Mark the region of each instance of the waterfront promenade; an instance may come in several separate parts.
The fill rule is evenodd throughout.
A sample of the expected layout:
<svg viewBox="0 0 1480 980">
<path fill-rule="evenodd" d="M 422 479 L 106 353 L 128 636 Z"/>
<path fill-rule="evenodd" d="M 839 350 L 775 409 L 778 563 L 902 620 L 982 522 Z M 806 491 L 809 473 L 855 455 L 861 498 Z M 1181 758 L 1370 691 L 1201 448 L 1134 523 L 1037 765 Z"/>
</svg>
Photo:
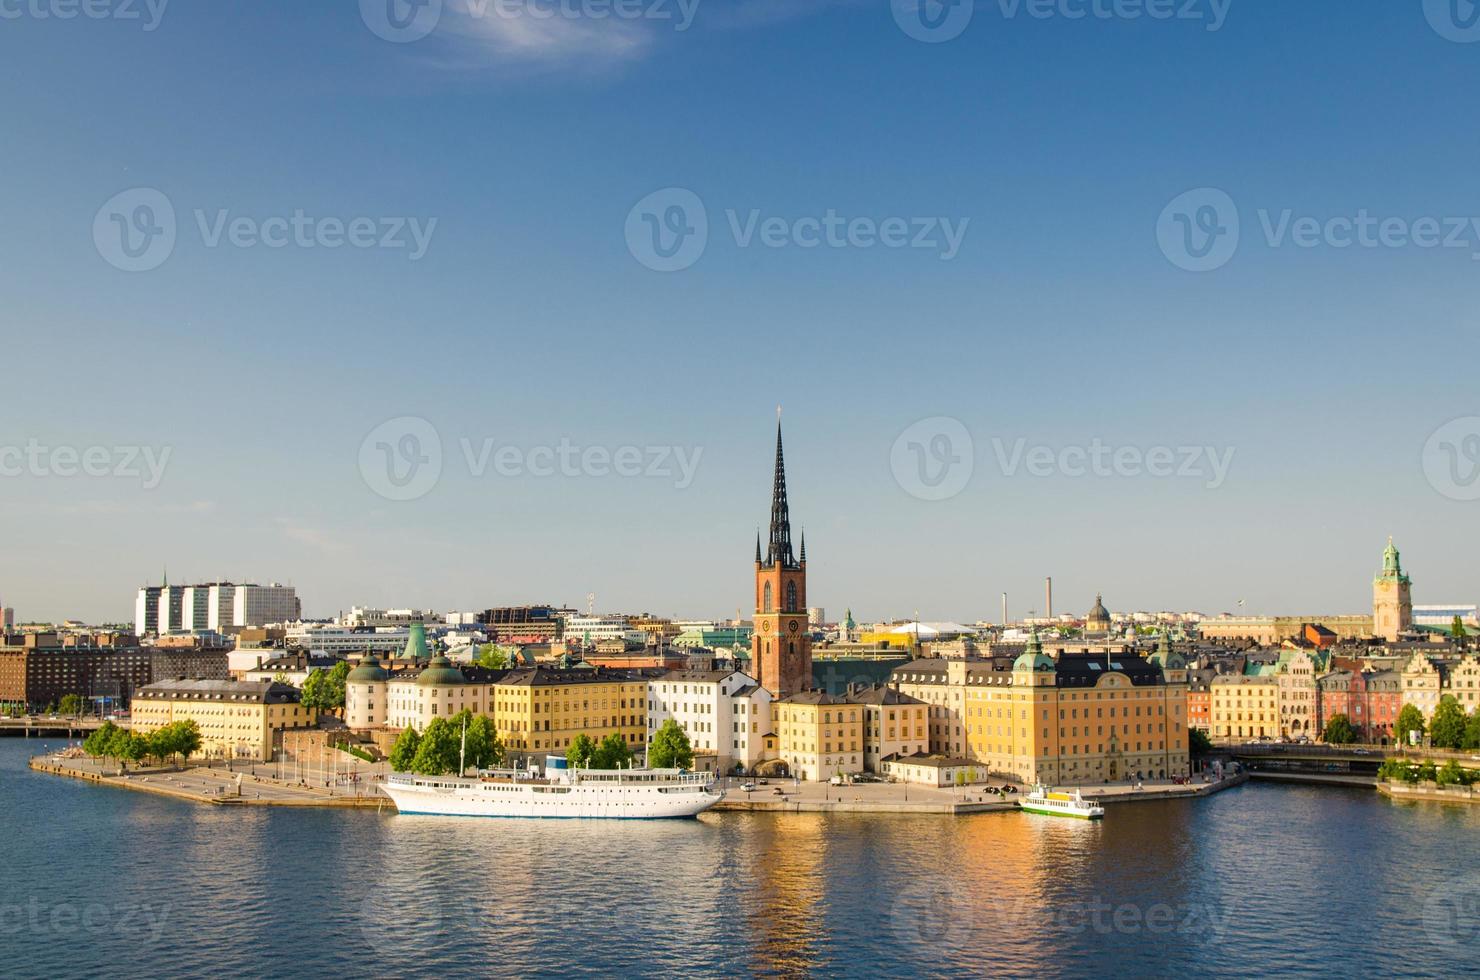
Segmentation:
<svg viewBox="0 0 1480 980">
<path fill-rule="evenodd" d="M 842 786 L 774 779 L 750 792 L 740 789 L 741 782 L 731 781 L 721 802 L 713 809 L 723 811 L 792 812 L 849 812 L 943 814 L 961 815 L 1018 810 L 1016 802 L 1030 787 L 1015 786 L 1018 792 L 1001 796 L 986 793 L 983 786 L 937 788 L 901 783 L 862 783 Z M 1246 772 L 1216 782 L 1179 784 L 1168 781 L 1150 781 L 1139 784 L 1121 783 L 1079 788 L 1084 796 L 1104 805 L 1207 796 L 1246 782 Z M 1006 783 L 994 781 L 992 785 L 1001 786 Z"/>
<path fill-rule="evenodd" d="M 270 766 L 226 768 L 218 764 L 178 768 L 136 767 L 120 774 L 117 763 L 94 759 L 50 755 L 33 757 L 28 764 L 32 770 L 128 790 L 150 793 L 202 804 L 296 807 L 390 807 L 390 801 L 376 790 L 377 773 L 337 774 L 305 771 L 299 781 L 273 778 Z"/>
</svg>

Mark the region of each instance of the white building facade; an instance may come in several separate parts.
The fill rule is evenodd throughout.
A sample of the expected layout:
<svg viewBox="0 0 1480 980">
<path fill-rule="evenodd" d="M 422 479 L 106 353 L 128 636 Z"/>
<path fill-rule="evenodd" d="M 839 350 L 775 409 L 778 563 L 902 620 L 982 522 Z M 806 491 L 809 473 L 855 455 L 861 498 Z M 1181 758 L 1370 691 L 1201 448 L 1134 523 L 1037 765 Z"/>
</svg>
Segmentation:
<svg viewBox="0 0 1480 980">
<path fill-rule="evenodd" d="M 765 757 L 765 736 L 771 733 L 771 707 L 773 696 L 752 677 L 740 671 L 672 671 L 648 683 L 648 742 L 668 719 L 672 719 L 686 732 L 696 756 L 713 756 L 717 772 L 733 771 L 737 766 L 749 771 Z"/>
</svg>

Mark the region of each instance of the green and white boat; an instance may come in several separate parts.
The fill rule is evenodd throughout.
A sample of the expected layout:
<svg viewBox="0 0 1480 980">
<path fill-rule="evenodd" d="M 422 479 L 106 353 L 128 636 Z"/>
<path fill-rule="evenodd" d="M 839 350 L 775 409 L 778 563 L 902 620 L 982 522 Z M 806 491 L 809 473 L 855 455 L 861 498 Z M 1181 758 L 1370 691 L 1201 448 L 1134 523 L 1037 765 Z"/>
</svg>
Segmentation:
<svg viewBox="0 0 1480 980">
<path fill-rule="evenodd" d="M 1020 808 L 1027 812 L 1043 815 L 1067 817 L 1090 820 L 1101 819 L 1104 815 L 1103 807 L 1092 801 L 1083 799 L 1079 791 L 1075 790 L 1072 794 L 1049 792 L 1040 784 L 1034 787 L 1033 791 L 1021 799 L 1019 803 Z"/>
</svg>

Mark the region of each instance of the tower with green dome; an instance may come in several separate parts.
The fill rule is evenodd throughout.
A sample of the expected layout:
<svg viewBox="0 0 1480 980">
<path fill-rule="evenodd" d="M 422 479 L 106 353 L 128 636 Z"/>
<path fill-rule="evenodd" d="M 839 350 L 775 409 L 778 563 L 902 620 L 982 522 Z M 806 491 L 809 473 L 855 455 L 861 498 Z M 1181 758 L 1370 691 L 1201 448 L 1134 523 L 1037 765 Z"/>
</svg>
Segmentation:
<svg viewBox="0 0 1480 980">
<path fill-rule="evenodd" d="M 1385 550 L 1382 570 L 1374 580 L 1373 618 L 1375 635 L 1389 642 L 1396 642 L 1402 633 L 1412 627 L 1413 622 L 1411 588 L 1411 578 L 1403 572 L 1399 553 L 1391 536 Z"/>
</svg>

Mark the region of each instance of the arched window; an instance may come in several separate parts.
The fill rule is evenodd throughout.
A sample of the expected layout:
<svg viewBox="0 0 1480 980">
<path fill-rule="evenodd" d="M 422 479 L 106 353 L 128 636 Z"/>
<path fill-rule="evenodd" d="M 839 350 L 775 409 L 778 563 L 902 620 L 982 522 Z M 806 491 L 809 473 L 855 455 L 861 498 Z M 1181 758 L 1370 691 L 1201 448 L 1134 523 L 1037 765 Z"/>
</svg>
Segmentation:
<svg viewBox="0 0 1480 980">
<path fill-rule="evenodd" d="M 769 613 L 773 611 L 773 592 L 771 582 L 764 583 L 763 595 L 762 612 Z"/>
<path fill-rule="evenodd" d="M 793 581 L 787 583 L 786 598 L 786 606 L 785 608 L 787 612 L 797 612 L 797 601 L 798 603 L 796 583 Z"/>
</svg>

